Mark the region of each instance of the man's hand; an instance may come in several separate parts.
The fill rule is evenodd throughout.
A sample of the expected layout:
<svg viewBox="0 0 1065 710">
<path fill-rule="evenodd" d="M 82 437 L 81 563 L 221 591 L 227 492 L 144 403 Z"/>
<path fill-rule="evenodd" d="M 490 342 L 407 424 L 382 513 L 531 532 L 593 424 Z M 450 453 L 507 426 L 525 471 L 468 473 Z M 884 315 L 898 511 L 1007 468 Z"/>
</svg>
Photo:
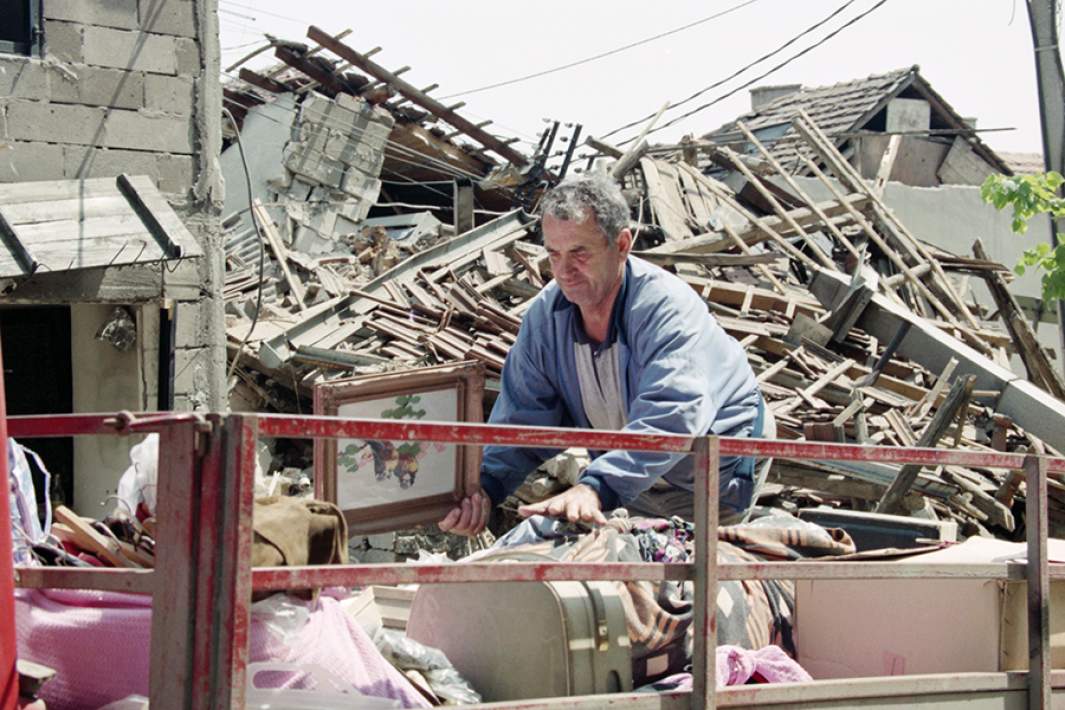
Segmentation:
<svg viewBox="0 0 1065 710">
<path fill-rule="evenodd" d="M 577 484 L 561 494 L 535 504 L 521 506 L 518 510 L 519 514 L 525 517 L 539 514 L 554 518 L 564 518 L 572 522 L 592 523 L 602 525 L 607 521 L 601 510 L 601 503 L 598 495 L 595 490 L 585 484 Z"/>
<path fill-rule="evenodd" d="M 480 533 L 486 527 L 491 507 L 491 503 L 488 497 L 482 492 L 479 491 L 465 498 L 438 523 L 440 530 L 446 532 L 471 537 Z"/>
</svg>

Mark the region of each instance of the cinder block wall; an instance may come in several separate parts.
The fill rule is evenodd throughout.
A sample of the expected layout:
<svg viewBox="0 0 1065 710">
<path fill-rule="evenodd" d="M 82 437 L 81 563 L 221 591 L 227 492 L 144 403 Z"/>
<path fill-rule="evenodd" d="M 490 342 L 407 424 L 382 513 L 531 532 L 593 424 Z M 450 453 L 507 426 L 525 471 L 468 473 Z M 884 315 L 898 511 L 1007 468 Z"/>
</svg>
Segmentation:
<svg viewBox="0 0 1065 710">
<path fill-rule="evenodd" d="M 221 95 L 216 0 L 42 0 L 43 52 L 34 58 L 0 53 L 0 182 L 112 177 L 121 173 L 146 174 L 153 179 L 207 253 L 197 267 L 203 295 L 200 302 L 177 304 L 175 409 L 223 410 L 226 406 L 224 383 L 225 354 L 221 291 L 223 268 L 220 228 L 222 180 L 218 164 L 221 142 Z M 121 353 L 93 337 L 112 307 L 94 304 L 91 292 L 71 309 L 75 410 L 85 412 L 157 408 L 158 301 L 138 304 L 138 353 Z M 99 515 L 101 501 L 116 488 L 119 476 L 128 464 L 128 450 L 135 440 L 81 436 L 74 441 L 74 505 L 83 514 Z M 78 284 L 92 284 L 93 278 L 78 278 Z M 47 292 L 33 297 L 47 304 Z"/>
<path fill-rule="evenodd" d="M 223 267 L 219 224 L 222 196 L 218 157 L 220 150 L 221 95 L 216 0 L 42 0 L 43 54 L 37 58 L 0 53 L 0 182 L 110 177 L 123 173 L 150 175 L 208 253 L 199 268 L 205 296 L 199 303 L 178 305 L 176 408 L 222 409 L 225 405 L 224 386 L 225 359 L 221 293 Z M 156 383 L 153 371 L 144 378 L 143 400 L 154 408 Z"/>
</svg>

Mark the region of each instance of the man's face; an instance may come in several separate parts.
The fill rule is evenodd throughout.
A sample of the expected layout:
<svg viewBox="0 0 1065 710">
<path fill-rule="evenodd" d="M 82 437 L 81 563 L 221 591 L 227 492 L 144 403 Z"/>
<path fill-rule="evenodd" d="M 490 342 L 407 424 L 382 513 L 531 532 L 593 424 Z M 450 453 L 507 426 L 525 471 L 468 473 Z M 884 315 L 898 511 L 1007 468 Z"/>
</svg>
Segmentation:
<svg viewBox="0 0 1065 710">
<path fill-rule="evenodd" d="M 543 236 L 553 274 L 566 298 L 583 309 L 606 305 L 605 300 L 612 295 L 622 276 L 625 261 L 631 248 L 632 237 L 628 229 L 621 230 L 613 246 L 608 242 L 592 217 L 577 221 L 562 220 L 546 214 L 542 221 Z"/>
</svg>

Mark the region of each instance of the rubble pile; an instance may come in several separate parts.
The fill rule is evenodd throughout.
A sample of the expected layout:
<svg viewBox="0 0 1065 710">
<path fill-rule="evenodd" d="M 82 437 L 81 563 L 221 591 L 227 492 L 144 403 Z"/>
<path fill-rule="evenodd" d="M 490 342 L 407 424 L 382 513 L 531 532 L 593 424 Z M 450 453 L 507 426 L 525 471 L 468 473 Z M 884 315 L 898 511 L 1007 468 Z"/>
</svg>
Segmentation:
<svg viewBox="0 0 1065 710">
<path fill-rule="evenodd" d="M 884 181 L 866 182 L 804 112 L 793 121 L 802 142 L 798 155 L 834 198 L 815 202 L 742 123 L 736 123 L 749 148 L 746 154 L 706 141 L 650 150 L 643 141 L 624 151 L 590 138 L 604 168 L 621 181 L 632 208 L 637 256 L 673 270 L 702 295 L 722 326 L 744 345 L 783 438 L 903 446 L 945 446 L 978 450 L 1058 453 L 1057 422 L 1032 408 L 1048 393 L 1060 398 L 1065 389 L 1006 288 L 1010 271 L 989 260 L 978 243 L 971 258 L 927 246 L 883 202 Z M 276 48 L 286 65 L 266 81 L 248 70 L 227 91 L 228 102 L 242 101 L 246 140 L 258 114 L 280 104 L 293 106 L 276 178 L 229 221 L 226 256 L 227 318 L 231 356 L 237 358 L 233 408 L 296 412 L 310 409 L 315 386 L 334 379 L 398 368 L 472 360 L 485 363 L 490 396 L 527 305 L 552 274 L 530 209 L 541 189 L 555 181 L 542 149 L 531 157 L 502 155 L 501 144 L 471 146 L 471 133 L 433 101 L 387 73 L 359 78 L 345 61 L 324 59 L 325 50 L 285 44 Z M 761 504 L 794 511 L 819 504 L 958 522 L 961 535 L 1017 537 L 1023 528 L 1023 487 L 1016 473 L 949 466 L 929 469 L 862 462 L 802 462 L 776 460 Z M 512 503 L 542 499 L 571 482 L 543 471 L 533 474 Z M 1051 534 L 1065 526 L 1065 486 L 1051 481 Z M 1002 328 L 978 302 L 970 286 L 978 279 L 988 283 Z M 406 167 L 399 160 L 415 135 L 430 136 Z M 348 193 L 341 212 L 328 205 L 351 181 L 357 170 L 359 189 Z M 1015 353 L 1028 371 L 1028 382 L 1007 372 Z M 383 181 L 404 175 L 402 203 Z M 505 170 L 486 156 L 490 149 L 511 163 Z M 309 165 L 316 155 L 336 170 Z M 890 150 L 880 172 L 890 174 Z M 349 48 L 330 47 L 341 58 Z"/>
</svg>

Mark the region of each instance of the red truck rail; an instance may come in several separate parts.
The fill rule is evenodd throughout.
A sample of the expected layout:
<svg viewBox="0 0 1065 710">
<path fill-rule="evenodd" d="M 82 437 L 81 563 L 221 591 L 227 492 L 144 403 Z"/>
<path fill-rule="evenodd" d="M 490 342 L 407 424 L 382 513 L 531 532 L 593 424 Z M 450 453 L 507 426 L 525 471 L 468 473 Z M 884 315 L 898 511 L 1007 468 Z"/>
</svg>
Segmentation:
<svg viewBox="0 0 1065 710">
<path fill-rule="evenodd" d="M 152 708 L 239 708 L 244 706 L 251 591 L 376 584 L 566 580 L 693 580 L 695 584 L 695 639 L 692 692 L 621 694 L 488 704 L 483 707 L 542 708 L 661 707 L 707 708 L 857 698 L 852 682 L 826 681 L 790 686 L 715 690 L 716 590 L 717 579 L 815 579 L 968 578 L 1028 580 L 1029 673 L 952 674 L 884 679 L 860 691 L 885 696 L 1027 689 L 1031 708 L 1050 708 L 1049 577 L 1065 578 L 1065 570 L 1050 570 L 1047 559 L 1047 476 L 1065 474 L 1065 459 L 1023 454 L 595 431 L 587 430 L 277 415 L 115 414 L 8 417 L 8 435 L 19 438 L 158 432 L 160 439 L 155 570 L 16 568 L 17 587 L 95 589 L 152 594 L 153 598 L 150 691 Z M 698 470 L 695 506 L 697 534 L 694 564 L 627 563 L 367 564 L 308 567 L 251 568 L 252 512 L 256 442 L 260 438 L 344 438 L 427 441 L 472 445 L 501 444 L 526 447 L 620 449 L 691 454 Z M 1024 470 L 1026 477 L 1027 563 L 944 565 L 860 562 L 780 562 L 716 564 L 718 506 L 711 505 L 720 457 L 738 455 L 813 460 L 850 460 Z"/>
</svg>

